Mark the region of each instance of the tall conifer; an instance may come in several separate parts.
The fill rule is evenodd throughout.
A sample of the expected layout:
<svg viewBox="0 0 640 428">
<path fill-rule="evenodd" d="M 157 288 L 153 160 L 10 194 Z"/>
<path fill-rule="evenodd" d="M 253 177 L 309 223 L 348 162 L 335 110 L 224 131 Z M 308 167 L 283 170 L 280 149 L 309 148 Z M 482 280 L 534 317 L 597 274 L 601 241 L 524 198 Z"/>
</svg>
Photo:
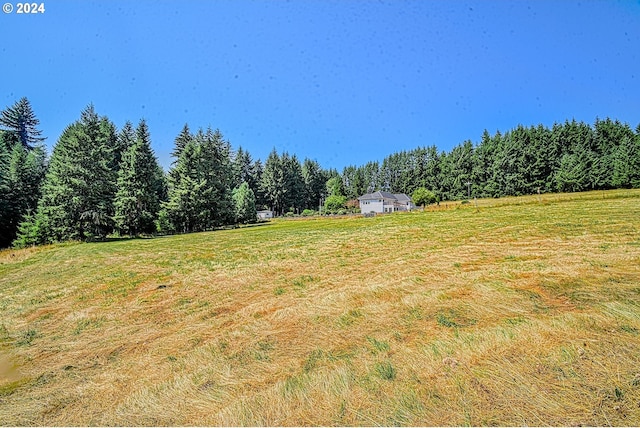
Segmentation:
<svg viewBox="0 0 640 428">
<path fill-rule="evenodd" d="M 114 218 L 116 229 L 122 234 L 136 235 L 142 233 L 153 233 L 155 229 L 155 222 L 160 206 L 160 197 L 159 190 L 162 186 L 158 182 L 158 163 L 151 147 L 149 131 L 146 123 L 143 119 L 139 124 L 135 134 L 135 141 L 124 151 L 118 172 L 117 189 L 115 197 L 115 214 Z"/>
<path fill-rule="evenodd" d="M 96 237 L 103 237 L 112 230 L 113 202 L 116 186 L 115 173 L 112 169 L 113 161 L 113 146 L 115 139 L 115 126 L 105 117 L 100 118 L 96 113 L 92 104 L 82 112 L 80 120 L 72 124 L 65 129 L 54 148 L 47 173 L 45 177 L 36 215 L 31 219 L 30 223 L 39 225 L 35 232 L 25 225 L 25 230 L 29 229 L 29 235 L 39 242 L 23 242 L 23 244 L 60 241 L 74 239 L 84 240 Z"/>
<path fill-rule="evenodd" d="M 18 141 L 26 148 L 30 149 L 46 139 L 41 137 L 42 132 L 37 129 L 39 122 L 35 115 L 27 98 L 23 97 L 12 106 L 5 109 L 0 113 L 0 126 L 17 137 Z"/>
</svg>

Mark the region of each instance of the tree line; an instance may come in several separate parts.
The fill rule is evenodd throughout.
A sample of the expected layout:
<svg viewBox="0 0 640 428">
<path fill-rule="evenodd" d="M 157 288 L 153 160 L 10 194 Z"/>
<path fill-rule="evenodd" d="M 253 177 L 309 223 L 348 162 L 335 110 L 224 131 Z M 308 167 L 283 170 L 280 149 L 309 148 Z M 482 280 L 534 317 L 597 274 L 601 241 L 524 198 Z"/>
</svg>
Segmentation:
<svg viewBox="0 0 640 428">
<path fill-rule="evenodd" d="M 571 192 L 606 189 L 640 187 L 640 125 L 633 131 L 628 124 L 608 119 L 596 119 L 594 126 L 573 120 L 554 124 L 550 129 L 541 125 L 527 127 L 520 125 L 504 134 L 498 131 L 493 135 L 485 130 L 479 143 L 475 145 L 468 139 L 448 152 L 440 151 L 434 146 L 422 147 L 389 155 L 381 162 L 370 162 L 363 166 L 349 166 L 343 169 L 342 177 L 347 199 L 354 198 L 366 192 L 381 190 L 411 194 L 418 188 L 425 188 L 435 193 L 439 200 L 454 200 L 472 197 L 496 197 L 553 192 Z"/>
<path fill-rule="evenodd" d="M 640 125 L 633 131 L 628 125 L 610 119 L 596 120 L 593 126 L 573 120 L 547 128 L 541 125 L 528 127 L 520 125 L 509 131 L 492 135 L 485 130 L 479 143 L 474 144 L 469 139 L 447 152 L 432 146 L 393 153 L 380 162 L 373 161 L 361 166 L 348 166 L 341 171 L 323 168 L 317 161 L 306 158 L 301 162 L 295 154 L 279 153 L 274 148 L 263 163 L 241 147 L 234 149 L 219 130 L 201 128 L 194 132 L 186 124 L 175 139 L 171 167 L 167 173 L 161 168 L 152 149 L 150 132 L 144 119 L 135 126 L 129 121 L 119 130 L 106 116 L 99 116 L 91 105 L 81 112 L 80 118 L 63 130 L 48 159 L 39 123 L 27 99 L 23 98 L 0 113 L 0 247 L 33 245 L 72 240 L 102 239 L 111 234 L 135 236 L 143 234 L 191 232 L 209 230 L 225 225 L 254 222 L 257 209 L 271 209 L 278 215 L 356 210 L 358 196 L 380 190 L 412 195 L 418 190 L 422 200 L 453 200 L 471 197 L 496 197 L 548 192 L 640 187 Z"/>
</svg>

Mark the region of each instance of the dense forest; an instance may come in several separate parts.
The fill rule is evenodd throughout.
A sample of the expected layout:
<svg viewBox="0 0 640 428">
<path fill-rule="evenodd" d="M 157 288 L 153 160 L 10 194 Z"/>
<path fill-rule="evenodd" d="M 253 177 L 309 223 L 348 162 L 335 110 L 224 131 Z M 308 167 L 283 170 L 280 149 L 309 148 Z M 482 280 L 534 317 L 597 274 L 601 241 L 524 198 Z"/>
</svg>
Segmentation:
<svg viewBox="0 0 640 428">
<path fill-rule="evenodd" d="M 70 240 L 101 239 L 112 234 L 135 236 L 143 234 L 203 231 L 226 225 L 255 221 L 257 209 L 272 209 L 279 215 L 311 214 L 320 209 L 324 212 L 343 212 L 357 207 L 356 198 L 365 193 L 382 190 L 412 195 L 418 189 L 431 191 L 438 200 L 453 200 L 471 197 L 496 197 L 537 193 L 640 187 L 640 126 L 633 130 L 628 124 L 609 119 L 596 119 L 594 126 L 573 120 L 554 124 L 551 129 L 541 125 L 527 127 L 520 125 L 509 131 L 492 135 L 485 130 L 479 143 L 468 140 L 445 152 L 431 146 L 391 154 L 381 162 L 373 161 L 361 166 L 348 166 L 340 173 L 334 169 L 325 169 L 315 160 L 300 160 L 295 154 L 271 152 L 264 163 L 240 147 L 234 149 L 219 130 L 199 129 L 194 132 L 186 124 L 175 139 L 172 165 L 168 173 L 162 170 L 152 149 L 150 131 L 143 120 L 136 126 L 127 121 L 120 130 L 105 116 L 99 116 L 91 104 L 82 112 L 79 119 L 65 128 L 48 158 L 38 120 L 27 99 L 23 98 L 2 111 L 0 117 L 0 247 L 14 245 L 18 247 Z"/>
</svg>

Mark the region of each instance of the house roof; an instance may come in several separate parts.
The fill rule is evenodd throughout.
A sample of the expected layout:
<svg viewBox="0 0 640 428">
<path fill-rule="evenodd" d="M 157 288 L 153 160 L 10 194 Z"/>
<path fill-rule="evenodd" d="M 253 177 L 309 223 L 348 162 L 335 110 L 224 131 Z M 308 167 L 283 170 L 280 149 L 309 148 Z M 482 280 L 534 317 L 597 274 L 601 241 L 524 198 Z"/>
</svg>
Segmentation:
<svg viewBox="0 0 640 428">
<path fill-rule="evenodd" d="M 411 200 L 406 194 L 402 193 L 400 194 L 394 194 L 395 198 L 399 201 L 406 202 L 404 201 L 409 201 Z"/>
<path fill-rule="evenodd" d="M 366 200 L 391 199 L 392 200 L 402 202 L 410 201 L 410 199 L 407 195 L 402 193 L 400 194 L 394 194 L 389 192 L 381 191 L 377 191 L 370 194 L 366 194 L 358 198 L 359 201 Z"/>
</svg>

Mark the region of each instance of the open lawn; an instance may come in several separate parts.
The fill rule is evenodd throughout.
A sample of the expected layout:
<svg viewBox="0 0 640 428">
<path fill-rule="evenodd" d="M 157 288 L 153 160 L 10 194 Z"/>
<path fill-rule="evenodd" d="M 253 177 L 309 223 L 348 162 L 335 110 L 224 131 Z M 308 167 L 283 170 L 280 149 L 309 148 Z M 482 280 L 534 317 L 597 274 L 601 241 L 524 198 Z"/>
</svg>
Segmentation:
<svg viewBox="0 0 640 428">
<path fill-rule="evenodd" d="M 431 208 L 425 212 L 363 217 L 282 220 L 251 227 L 187 235 L 85 244 L 69 244 L 0 252 L 0 425 L 640 425 L 640 191 L 625 190 L 489 200 Z"/>
</svg>

